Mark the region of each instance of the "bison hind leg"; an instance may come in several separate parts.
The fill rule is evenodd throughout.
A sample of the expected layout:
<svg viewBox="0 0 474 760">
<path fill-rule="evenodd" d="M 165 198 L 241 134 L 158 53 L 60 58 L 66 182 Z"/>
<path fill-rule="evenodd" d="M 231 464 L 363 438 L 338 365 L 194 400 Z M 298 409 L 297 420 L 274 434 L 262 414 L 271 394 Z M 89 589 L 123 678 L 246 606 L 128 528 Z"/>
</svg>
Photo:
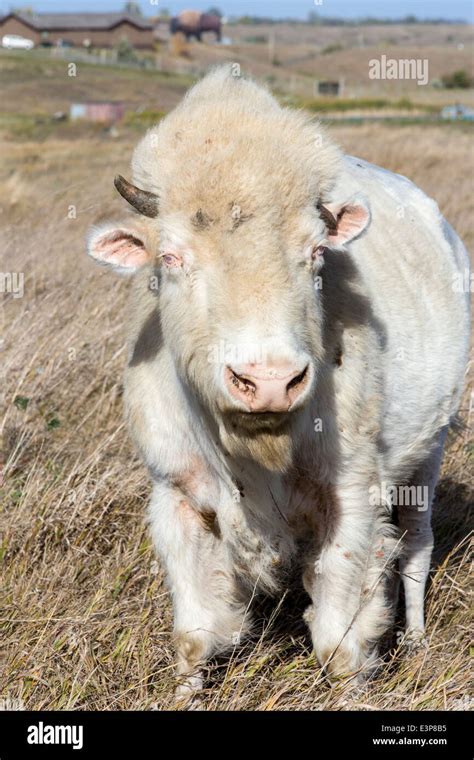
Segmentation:
<svg viewBox="0 0 474 760">
<path fill-rule="evenodd" d="M 417 497 L 414 503 L 398 505 L 398 520 L 401 531 L 403 547 L 399 562 L 400 572 L 403 582 L 405 601 L 406 631 L 409 641 L 415 641 L 421 638 L 425 628 L 424 611 L 425 587 L 430 568 L 431 557 L 433 546 L 433 534 L 431 526 L 431 508 L 440 467 L 447 430 L 445 427 L 440 433 L 429 455 L 415 471 L 410 480 L 410 486 Z"/>
</svg>

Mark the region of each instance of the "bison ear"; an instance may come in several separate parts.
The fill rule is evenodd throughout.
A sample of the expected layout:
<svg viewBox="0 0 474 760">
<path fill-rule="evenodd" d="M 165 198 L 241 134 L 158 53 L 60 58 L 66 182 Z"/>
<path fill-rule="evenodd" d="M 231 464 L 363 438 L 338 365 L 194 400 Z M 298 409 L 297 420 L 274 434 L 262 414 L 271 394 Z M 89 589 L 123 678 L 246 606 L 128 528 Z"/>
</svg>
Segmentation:
<svg viewBox="0 0 474 760">
<path fill-rule="evenodd" d="M 321 215 L 327 226 L 329 247 L 333 246 L 336 248 L 343 246 L 351 241 L 361 235 L 370 223 L 370 211 L 366 201 L 359 197 L 341 204 L 335 203 L 325 203 L 321 208 L 325 210 Z M 328 213 L 333 219 L 328 223 Z"/>
<path fill-rule="evenodd" d="M 90 229 L 87 239 L 87 253 L 100 264 L 108 267 L 122 274 L 132 274 L 145 265 L 151 262 L 153 258 L 152 254 L 146 248 L 142 233 L 133 227 L 123 226 L 108 225 Z"/>
</svg>

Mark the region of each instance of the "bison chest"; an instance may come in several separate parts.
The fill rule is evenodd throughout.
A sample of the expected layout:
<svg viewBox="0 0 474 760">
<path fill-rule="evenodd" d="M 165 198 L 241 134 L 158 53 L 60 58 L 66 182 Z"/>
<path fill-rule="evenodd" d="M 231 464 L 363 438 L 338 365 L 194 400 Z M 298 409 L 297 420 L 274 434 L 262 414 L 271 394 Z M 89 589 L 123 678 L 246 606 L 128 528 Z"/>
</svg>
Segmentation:
<svg viewBox="0 0 474 760">
<path fill-rule="evenodd" d="M 269 592 L 276 592 L 285 581 L 295 561 L 303 560 L 298 555 L 305 545 L 322 546 L 335 517 L 334 496 L 330 488 L 308 480 L 292 477 L 284 484 L 277 499 L 261 494 L 253 499 L 244 499 L 234 507 L 231 518 L 226 520 L 224 534 L 231 552 L 236 573 L 248 585 Z"/>
<path fill-rule="evenodd" d="M 284 518 L 271 516 L 256 504 L 247 504 L 236 507 L 231 518 L 226 520 L 224 535 L 227 542 L 236 574 L 243 583 L 256 591 L 260 590 L 269 593 L 276 593 L 284 582 L 296 553 L 296 545 L 291 531 Z"/>
<path fill-rule="evenodd" d="M 295 475 L 288 479 L 288 484 L 290 493 L 288 503 L 288 524 L 295 539 L 309 541 L 316 547 L 322 545 L 331 531 L 331 527 L 337 517 L 337 503 L 333 487 L 328 484 L 323 484 L 304 476 Z"/>
</svg>

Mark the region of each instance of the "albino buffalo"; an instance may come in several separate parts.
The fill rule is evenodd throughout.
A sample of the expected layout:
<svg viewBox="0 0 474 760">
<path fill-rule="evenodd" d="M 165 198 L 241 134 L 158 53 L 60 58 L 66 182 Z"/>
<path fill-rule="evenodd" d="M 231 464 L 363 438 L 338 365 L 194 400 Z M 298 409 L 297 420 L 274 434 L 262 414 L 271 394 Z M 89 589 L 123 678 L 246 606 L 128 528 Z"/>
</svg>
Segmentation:
<svg viewBox="0 0 474 760">
<path fill-rule="evenodd" d="M 415 638 L 424 632 L 424 590 L 433 543 L 430 511 L 447 429 L 460 400 L 468 348 L 470 304 L 462 286 L 469 263 L 463 244 L 432 201 L 407 179 L 342 153 L 308 115 L 281 107 L 266 90 L 221 66 L 192 88 L 179 106 L 141 140 L 132 159 L 133 184 L 118 176 L 115 187 L 136 210 L 124 220 L 93 228 L 88 239 L 89 254 L 100 263 L 124 273 L 136 273 L 127 318 L 129 357 L 125 378 L 125 408 L 130 430 L 153 481 L 149 518 L 154 542 L 167 572 L 174 604 L 176 648 L 182 693 L 191 694 L 202 686 L 201 664 L 213 654 L 235 646 L 251 628 L 251 601 L 256 593 L 278 594 L 294 565 L 301 567 L 303 583 L 311 602 L 305 614 L 317 657 L 329 675 L 366 672 L 377 662 L 377 641 L 392 621 L 392 572 L 397 557 L 405 588 L 407 631 Z"/>
</svg>

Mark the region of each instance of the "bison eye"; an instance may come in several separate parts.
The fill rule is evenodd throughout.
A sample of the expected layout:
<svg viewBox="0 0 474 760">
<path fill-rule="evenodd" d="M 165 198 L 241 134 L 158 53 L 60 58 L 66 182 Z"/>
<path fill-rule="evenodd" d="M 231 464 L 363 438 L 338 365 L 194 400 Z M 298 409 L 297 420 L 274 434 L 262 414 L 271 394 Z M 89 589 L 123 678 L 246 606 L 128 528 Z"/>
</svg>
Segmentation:
<svg viewBox="0 0 474 760">
<path fill-rule="evenodd" d="M 165 265 L 170 268 L 177 268 L 182 265 L 182 261 L 181 257 L 175 254 L 171 253 L 163 253 L 161 257 Z"/>
</svg>

